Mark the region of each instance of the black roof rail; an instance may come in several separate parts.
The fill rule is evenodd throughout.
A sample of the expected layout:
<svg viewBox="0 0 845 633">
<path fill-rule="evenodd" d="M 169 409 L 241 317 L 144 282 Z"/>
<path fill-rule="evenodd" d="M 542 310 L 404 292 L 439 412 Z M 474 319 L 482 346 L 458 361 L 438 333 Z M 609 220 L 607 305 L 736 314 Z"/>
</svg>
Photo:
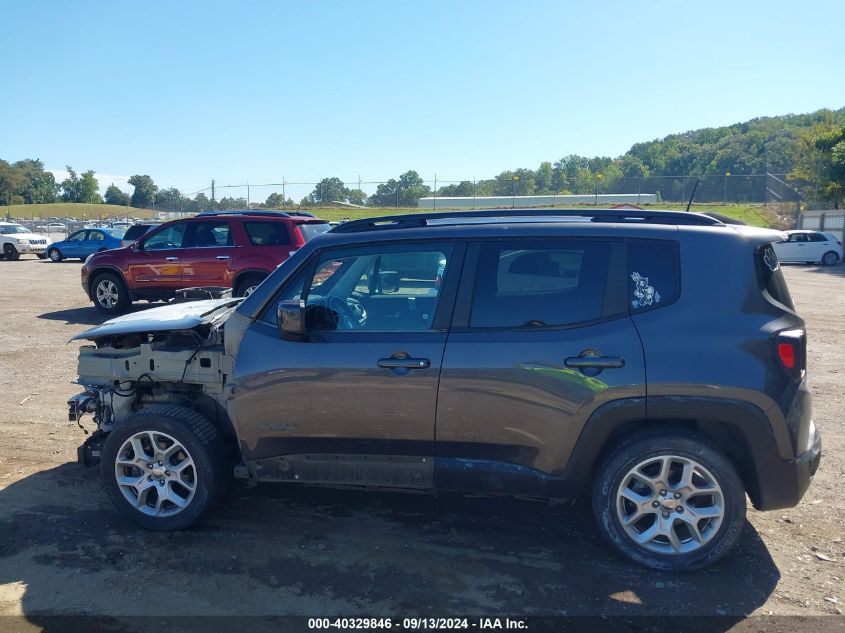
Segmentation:
<svg viewBox="0 0 845 633">
<path fill-rule="evenodd" d="M 721 220 L 702 214 L 677 211 L 615 209 L 537 209 L 480 210 L 449 212 L 418 213 L 376 217 L 350 221 L 334 227 L 330 232 L 339 233 L 348 233 L 405 228 L 416 228 L 430 226 L 429 220 L 450 220 L 452 224 L 460 224 L 462 220 L 485 218 L 495 219 L 518 218 L 549 218 L 551 222 L 555 218 L 577 218 L 582 217 L 592 222 L 624 222 L 681 225 L 721 225 Z M 442 221 L 441 225 L 451 223 Z"/>
<path fill-rule="evenodd" d="M 314 214 L 308 212 L 296 211 L 268 210 L 230 210 L 210 211 L 199 212 L 197 216 L 234 215 L 249 215 L 269 217 L 301 217 L 316 218 Z"/>
</svg>

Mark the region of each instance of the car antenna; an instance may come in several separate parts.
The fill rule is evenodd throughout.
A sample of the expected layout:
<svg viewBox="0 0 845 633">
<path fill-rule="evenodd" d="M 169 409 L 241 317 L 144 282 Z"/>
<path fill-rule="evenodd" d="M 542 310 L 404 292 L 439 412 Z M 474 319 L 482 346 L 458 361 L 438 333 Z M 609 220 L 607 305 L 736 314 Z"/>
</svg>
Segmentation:
<svg viewBox="0 0 845 633">
<path fill-rule="evenodd" d="M 700 178 L 697 178 L 691 195 L 688 203 L 686 207 L 686 212 L 689 212 L 695 194 L 698 186 L 700 182 Z"/>
</svg>

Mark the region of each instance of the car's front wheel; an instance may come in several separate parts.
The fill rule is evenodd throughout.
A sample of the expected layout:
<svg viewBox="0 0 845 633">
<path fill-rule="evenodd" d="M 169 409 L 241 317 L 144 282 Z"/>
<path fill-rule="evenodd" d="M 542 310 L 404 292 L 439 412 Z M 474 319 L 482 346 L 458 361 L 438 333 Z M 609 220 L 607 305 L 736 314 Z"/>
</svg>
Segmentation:
<svg viewBox="0 0 845 633">
<path fill-rule="evenodd" d="M 266 277 L 266 275 L 256 274 L 250 274 L 239 280 L 235 289 L 235 296 L 240 297 L 247 297 L 257 288 Z"/>
<path fill-rule="evenodd" d="M 124 313 L 131 303 L 126 287 L 122 280 L 114 273 L 100 273 L 94 280 L 92 286 L 92 298 L 98 310 L 106 314 L 112 315 Z"/>
<path fill-rule="evenodd" d="M 824 265 L 828 266 L 832 266 L 836 265 L 839 260 L 839 256 L 836 252 L 832 251 L 827 251 L 823 256 L 821 261 Z"/>
<path fill-rule="evenodd" d="M 53 248 L 48 251 L 48 256 L 52 262 L 57 263 L 62 261 L 63 257 L 60 251 L 56 248 Z"/>
<path fill-rule="evenodd" d="M 593 508 L 601 530 L 611 543 L 632 560 L 654 569 L 674 571 L 699 569 L 714 563 L 733 547 L 743 528 L 746 511 L 744 486 L 732 463 L 725 455 L 701 436 L 680 430 L 654 430 L 633 435 L 615 447 L 601 465 L 593 487 Z"/>
<path fill-rule="evenodd" d="M 143 528 L 154 530 L 176 530 L 185 529 L 203 517 L 223 495 L 228 485 L 226 446 L 213 425 L 197 412 L 177 406 L 161 405 L 141 410 L 113 429 L 105 441 L 101 457 L 101 472 L 107 492 L 118 509 Z"/>
</svg>

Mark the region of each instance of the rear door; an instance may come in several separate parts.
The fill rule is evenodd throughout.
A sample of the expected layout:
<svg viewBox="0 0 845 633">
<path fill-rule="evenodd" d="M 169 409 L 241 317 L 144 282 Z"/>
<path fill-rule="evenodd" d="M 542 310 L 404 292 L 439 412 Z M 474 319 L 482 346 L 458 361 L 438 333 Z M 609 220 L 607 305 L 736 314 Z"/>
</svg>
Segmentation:
<svg viewBox="0 0 845 633">
<path fill-rule="evenodd" d="M 236 247 L 232 223 L 224 219 L 203 220 L 191 221 L 186 233 L 182 255 L 182 286 L 213 287 L 232 287 L 232 262 L 235 256 Z"/>
<path fill-rule="evenodd" d="M 523 473 L 523 480 L 542 481 L 543 476 L 561 473 L 586 421 L 600 405 L 616 399 L 645 396 L 645 372 L 641 342 L 629 316 L 626 295 L 626 243 L 622 240 L 564 237 L 551 239 L 518 239 L 479 242 L 470 246 L 443 361 L 437 407 L 437 488 L 470 489 L 487 484 L 505 492 Z M 649 271 L 642 270 L 643 300 L 655 301 L 655 290 L 650 284 Z"/>
<path fill-rule="evenodd" d="M 183 220 L 164 225 L 154 232 L 149 233 L 145 238 L 139 241 L 140 248 L 130 249 L 127 254 L 127 276 L 131 286 L 139 293 L 167 294 L 182 287 L 182 265 L 183 243 L 188 223 Z"/>
</svg>

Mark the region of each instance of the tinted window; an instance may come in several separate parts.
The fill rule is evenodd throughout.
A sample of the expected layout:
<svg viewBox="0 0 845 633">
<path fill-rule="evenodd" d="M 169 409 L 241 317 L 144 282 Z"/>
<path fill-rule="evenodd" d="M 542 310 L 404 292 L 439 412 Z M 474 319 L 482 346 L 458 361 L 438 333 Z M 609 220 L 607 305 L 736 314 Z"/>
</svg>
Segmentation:
<svg viewBox="0 0 845 633">
<path fill-rule="evenodd" d="M 82 241 L 86 239 L 88 232 L 83 230 L 73 234 L 67 238 L 67 241 Z"/>
<path fill-rule="evenodd" d="M 147 250 L 155 250 L 181 248 L 187 224 L 183 222 L 176 224 L 170 225 L 160 230 L 156 233 L 150 236 L 150 238 L 144 241 L 144 248 Z"/>
<path fill-rule="evenodd" d="M 807 242 L 808 238 L 806 234 L 800 233 L 795 233 L 790 235 L 788 241 L 793 242 Z"/>
<path fill-rule="evenodd" d="M 266 246 L 289 245 L 290 239 L 286 225 L 281 222 L 267 222 L 256 221 L 252 222 L 245 222 L 244 225 L 246 231 L 252 244 L 258 246 Z"/>
<path fill-rule="evenodd" d="M 230 226 L 228 222 L 224 221 L 204 221 L 191 224 L 191 231 L 187 244 L 192 247 L 202 248 L 232 246 L 233 244 Z"/>
<path fill-rule="evenodd" d="M 141 224 L 137 224 L 128 228 L 126 232 L 122 239 L 134 241 L 141 237 L 149 230 L 151 225 Z"/>
<path fill-rule="evenodd" d="M 629 304 L 632 311 L 640 311 L 661 307 L 677 300 L 680 290 L 677 242 L 660 240 L 628 240 L 629 276 L 628 280 Z"/>
<path fill-rule="evenodd" d="M 823 234 L 819 233 L 810 233 L 812 234 L 808 234 L 809 240 L 809 241 L 816 242 L 823 242 L 827 241 L 827 239 Z"/>
<path fill-rule="evenodd" d="M 304 240 L 307 241 L 319 234 L 329 231 L 332 227 L 327 223 L 309 223 L 307 224 L 299 224 L 298 227 Z"/>
<path fill-rule="evenodd" d="M 776 253 L 771 244 L 767 244 L 757 249 L 756 260 L 759 280 L 763 290 L 775 301 L 794 311 L 794 305 L 786 281 L 782 273 Z"/>
<path fill-rule="evenodd" d="M 314 276 L 310 281 L 306 307 L 306 327 L 315 330 L 412 331 L 430 329 L 437 306 L 442 278 L 446 271 L 452 250 L 451 245 L 438 244 L 369 247 L 325 253 L 320 257 Z"/>
<path fill-rule="evenodd" d="M 536 327 L 568 325 L 598 319 L 603 315 L 612 243 L 598 240 L 557 240 L 539 241 L 485 243 L 480 252 L 470 319 L 470 327 L 492 328 Z"/>
<path fill-rule="evenodd" d="M 90 230 L 88 239 L 90 240 L 97 241 L 101 241 L 105 239 L 105 238 L 104 234 L 100 231 L 91 231 Z"/>
</svg>

